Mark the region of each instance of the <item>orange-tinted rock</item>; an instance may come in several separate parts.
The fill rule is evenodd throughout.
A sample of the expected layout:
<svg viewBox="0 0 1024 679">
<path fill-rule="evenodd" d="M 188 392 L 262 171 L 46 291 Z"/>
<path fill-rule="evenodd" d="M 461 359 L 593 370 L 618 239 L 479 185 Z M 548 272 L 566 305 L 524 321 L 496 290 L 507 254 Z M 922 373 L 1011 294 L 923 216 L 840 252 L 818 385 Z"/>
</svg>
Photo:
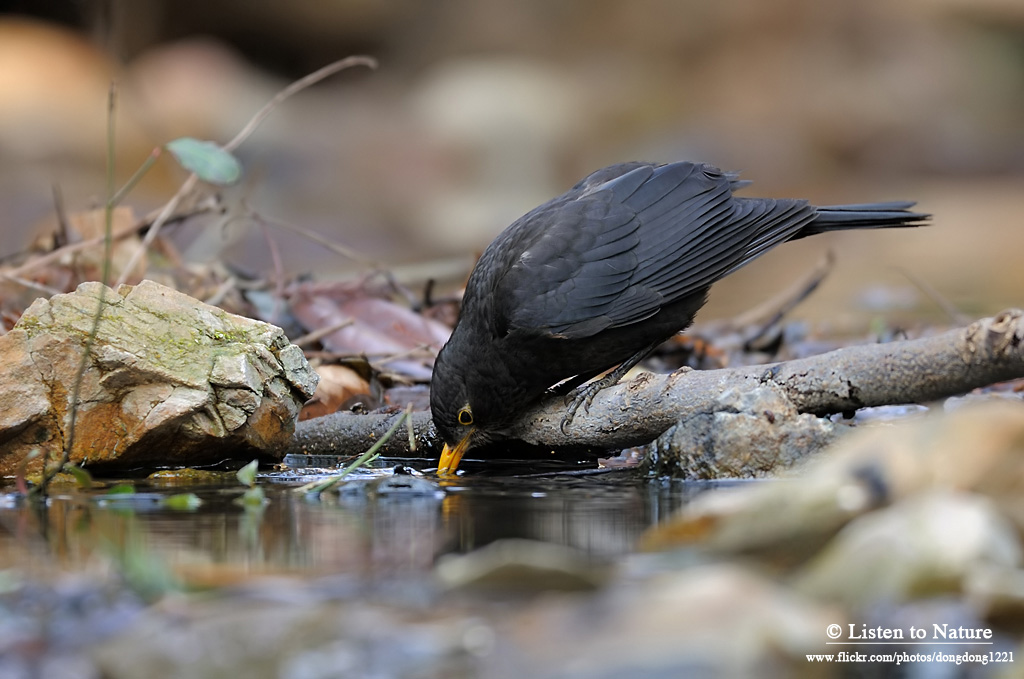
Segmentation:
<svg viewBox="0 0 1024 679">
<path fill-rule="evenodd" d="M 277 457 L 293 431 L 297 411 L 315 389 L 317 378 L 302 354 L 276 326 L 230 314 L 151 281 L 122 287 L 116 292 L 97 283 L 82 284 L 75 293 L 35 301 L 15 328 L 0 340 L 0 473 L 12 474 L 33 449 L 56 460 L 68 439 L 75 381 L 93 321 L 97 302 L 102 299 L 104 310 L 79 388 L 71 460 L 79 464 L 128 466 L 181 465 L 215 462 L 235 455 Z"/>
</svg>

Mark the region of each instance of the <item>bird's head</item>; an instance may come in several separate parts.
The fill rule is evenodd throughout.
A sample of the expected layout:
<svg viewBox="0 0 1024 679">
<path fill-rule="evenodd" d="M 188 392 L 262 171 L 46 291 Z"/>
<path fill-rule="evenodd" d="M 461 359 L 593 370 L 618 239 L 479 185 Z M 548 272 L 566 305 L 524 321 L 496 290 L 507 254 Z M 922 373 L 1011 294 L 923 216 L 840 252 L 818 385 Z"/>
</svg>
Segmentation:
<svg viewBox="0 0 1024 679">
<path fill-rule="evenodd" d="M 499 438 L 506 424 L 503 418 L 505 414 L 501 394 L 473 371 L 463 371 L 453 364 L 448 352 L 443 349 L 435 361 L 430 390 L 431 413 L 438 434 L 444 445 L 438 469 L 438 475 L 447 475 L 455 472 L 464 454 L 469 449 Z"/>
<path fill-rule="evenodd" d="M 438 475 L 445 476 L 455 472 L 465 452 L 483 437 L 483 430 L 477 427 L 472 407 L 467 401 L 456 408 L 454 403 L 438 405 L 432 394 L 432 414 L 439 435 L 444 444 L 438 467 Z"/>
</svg>

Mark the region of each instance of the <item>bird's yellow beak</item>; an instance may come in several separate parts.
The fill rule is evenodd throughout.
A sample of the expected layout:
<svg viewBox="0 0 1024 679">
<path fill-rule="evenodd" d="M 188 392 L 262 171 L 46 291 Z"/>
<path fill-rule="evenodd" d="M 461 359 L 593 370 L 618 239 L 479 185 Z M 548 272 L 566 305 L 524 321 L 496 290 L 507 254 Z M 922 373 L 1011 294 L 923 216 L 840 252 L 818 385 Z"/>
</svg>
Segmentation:
<svg viewBox="0 0 1024 679">
<path fill-rule="evenodd" d="M 441 455 L 437 472 L 437 476 L 446 476 L 454 474 L 465 452 L 469 445 L 470 438 L 474 430 L 472 430 L 464 436 L 453 449 L 445 444 Z"/>
</svg>

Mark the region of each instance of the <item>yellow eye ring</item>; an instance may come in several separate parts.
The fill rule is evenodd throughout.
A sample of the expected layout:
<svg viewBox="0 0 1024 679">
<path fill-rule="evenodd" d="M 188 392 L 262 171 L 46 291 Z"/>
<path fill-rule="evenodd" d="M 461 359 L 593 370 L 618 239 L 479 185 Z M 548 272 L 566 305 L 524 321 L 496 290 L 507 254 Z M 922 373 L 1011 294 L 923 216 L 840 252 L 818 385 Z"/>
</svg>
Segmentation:
<svg viewBox="0 0 1024 679">
<path fill-rule="evenodd" d="M 464 407 L 459 410 L 457 417 L 459 424 L 464 426 L 468 426 L 473 424 L 473 415 L 468 407 Z"/>
</svg>

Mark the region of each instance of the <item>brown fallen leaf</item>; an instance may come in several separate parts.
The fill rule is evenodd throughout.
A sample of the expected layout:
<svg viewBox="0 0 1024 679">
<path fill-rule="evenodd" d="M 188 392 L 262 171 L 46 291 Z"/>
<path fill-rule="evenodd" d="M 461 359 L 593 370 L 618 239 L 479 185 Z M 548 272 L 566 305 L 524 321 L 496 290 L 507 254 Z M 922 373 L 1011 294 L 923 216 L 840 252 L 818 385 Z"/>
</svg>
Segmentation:
<svg viewBox="0 0 1024 679">
<path fill-rule="evenodd" d="M 320 340 L 325 349 L 336 354 L 347 355 L 365 355 L 373 360 L 398 355 L 403 359 L 388 361 L 388 371 L 404 374 L 416 379 L 429 379 L 429 361 L 405 356 L 423 347 L 441 348 L 450 333 L 450 327 L 423 316 L 404 305 L 390 300 L 387 289 L 367 283 L 366 279 L 331 284 L 297 284 L 288 291 L 292 314 L 310 332 L 329 326 L 338 326 L 338 329 L 323 336 Z"/>
<path fill-rule="evenodd" d="M 299 416 L 300 421 L 314 418 L 338 411 L 351 397 L 363 394 L 369 394 L 371 390 L 368 382 L 354 370 L 346 366 L 338 365 L 321 365 L 316 368 L 316 372 L 320 375 L 320 380 L 313 398 L 303 406 Z"/>
</svg>

